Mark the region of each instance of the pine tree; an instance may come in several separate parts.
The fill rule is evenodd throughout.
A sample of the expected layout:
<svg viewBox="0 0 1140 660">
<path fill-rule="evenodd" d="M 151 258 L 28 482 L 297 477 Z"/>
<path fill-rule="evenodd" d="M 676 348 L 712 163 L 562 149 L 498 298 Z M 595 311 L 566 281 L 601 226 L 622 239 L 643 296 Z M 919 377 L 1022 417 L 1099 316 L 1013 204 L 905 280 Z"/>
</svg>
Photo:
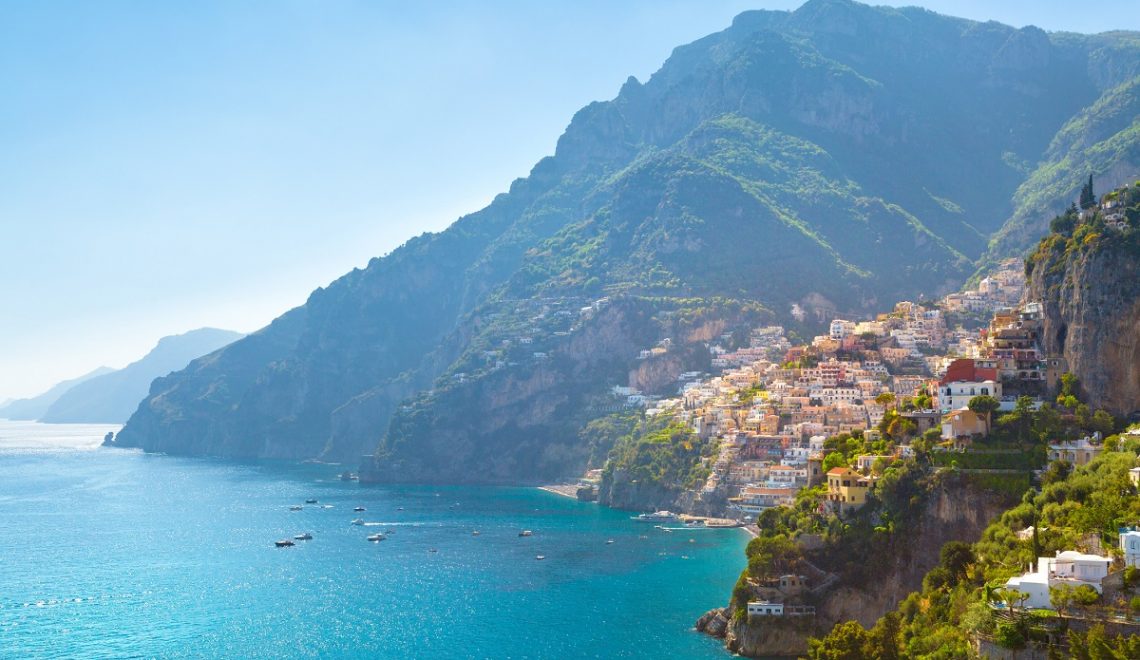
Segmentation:
<svg viewBox="0 0 1140 660">
<path fill-rule="evenodd" d="M 1096 203 L 1096 199 L 1093 188 L 1093 175 L 1090 173 L 1087 183 L 1082 188 L 1080 194 L 1080 206 L 1081 210 L 1093 207 Z"/>
</svg>

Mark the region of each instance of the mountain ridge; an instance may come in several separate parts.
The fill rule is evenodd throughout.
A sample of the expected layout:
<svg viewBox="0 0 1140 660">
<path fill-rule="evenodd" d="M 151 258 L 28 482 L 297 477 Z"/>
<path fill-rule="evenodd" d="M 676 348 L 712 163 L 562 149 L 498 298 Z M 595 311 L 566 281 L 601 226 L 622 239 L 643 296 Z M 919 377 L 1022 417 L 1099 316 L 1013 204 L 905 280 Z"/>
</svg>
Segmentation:
<svg viewBox="0 0 1140 660">
<path fill-rule="evenodd" d="M 575 114 L 554 151 L 485 208 L 461 218 L 443 232 L 424 234 L 332 283 L 258 333 L 157 382 L 118 438 L 124 445 L 185 454 L 353 461 L 374 451 L 385 460 L 420 461 L 407 419 L 450 420 L 456 445 L 471 446 L 487 438 L 470 416 L 451 417 L 432 392 L 455 392 L 465 402 L 497 400 L 495 387 L 512 387 L 498 369 L 552 371 L 586 407 L 603 385 L 580 377 L 572 343 L 608 315 L 577 315 L 568 307 L 607 298 L 642 318 L 608 346 L 669 338 L 675 314 L 726 309 L 718 298 L 754 305 L 794 326 L 793 310 L 802 309 L 807 331 L 829 314 L 867 313 L 882 301 L 934 295 L 957 289 L 991 248 L 990 239 L 1016 211 L 1014 195 L 1066 122 L 1133 75 L 1140 42 L 1136 35 L 1070 35 L 950 18 L 923 10 L 870 7 L 845 0 L 813 0 L 794 12 L 745 12 L 727 29 L 678 48 L 645 84 L 630 77 L 613 100 L 588 104 Z M 552 431 L 551 444 L 574 446 L 569 427 L 551 424 L 556 408 L 529 402 L 527 425 Z M 498 448 L 513 469 L 488 471 L 505 480 L 532 478 L 509 444 Z M 633 360 L 614 353 L 600 373 L 625 374 Z M 695 342 L 678 342 L 691 369 L 703 364 Z M 581 469 L 582 452 L 569 451 L 561 469 Z M 1017 240 L 1001 244 L 1004 255 L 1029 246 Z M 392 472 L 368 458 L 365 466 L 377 476 Z"/>
<path fill-rule="evenodd" d="M 211 328 L 201 328 L 181 334 L 163 337 L 145 356 L 121 369 L 110 371 L 71 386 L 52 403 L 38 419 L 46 423 L 122 423 L 127 419 L 148 392 L 150 383 L 155 378 L 183 368 L 192 360 L 243 337 L 241 333 Z"/>
</svg>

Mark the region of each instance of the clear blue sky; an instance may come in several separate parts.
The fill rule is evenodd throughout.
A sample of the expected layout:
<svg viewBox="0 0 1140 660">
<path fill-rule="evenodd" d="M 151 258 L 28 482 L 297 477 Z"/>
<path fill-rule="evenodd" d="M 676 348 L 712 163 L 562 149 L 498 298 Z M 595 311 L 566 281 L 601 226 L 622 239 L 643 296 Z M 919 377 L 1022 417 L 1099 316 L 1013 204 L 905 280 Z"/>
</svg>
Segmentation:
<svg viewBox="0 0 1140 660">
<path fill-rule="evenodd" d="M 639 0 L 392 2 L 380 1 L 118 2 L 0 1 L 0 365 L 0 399 L 30 395 L 100 365 L 121 366 L 143 355 L 160 336 L 208 325 L 250 332 L 306 298 L 309 292 L 423 231 L 442 229 L 462 214 L 480 208 L 552 149 L 575 111 L 591 101 L 612 98 L 629 74 L 645 80 L 677 46 L 726 27 L 734 15 L 749 8 L 794 9 L 799 0 Z M 1140 27 L 1140 3 L 1130 0 L 1076 3 L 1069 0 L 907 1 L 954 15 L 1086 32 Z"/>
</svg>

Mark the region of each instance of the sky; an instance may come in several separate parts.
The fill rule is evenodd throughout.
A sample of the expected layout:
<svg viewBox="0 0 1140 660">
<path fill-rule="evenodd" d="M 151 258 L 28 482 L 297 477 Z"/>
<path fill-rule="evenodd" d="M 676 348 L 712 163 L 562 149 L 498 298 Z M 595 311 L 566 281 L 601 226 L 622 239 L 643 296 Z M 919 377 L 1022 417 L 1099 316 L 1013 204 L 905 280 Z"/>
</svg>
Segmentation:
<svg viewBox="0 0 1140 660">
<path fill-rule="evenodd" d="M 306 299 L 310 291 L 425 231 L 440 231 L 463 214 L 478 210 L 548 154 L 575 112 L 592 101 L 611 99 L 630 74 L 646 81 L 675 47 L 729 26 L 733 16 L 747 9 L 795 9 L 800 0 L 592 0 L 415 2 L 376 0 L 197 2 L 0 0 L 0 343 L 0 400 L 37 394 L 59 381 L 104 365 L 120 367 L 143 356 L 160 337 L 206 326 L 252 332 Z M 1082 32 L 1140 28 L 1140 4 L 1132 0 L 921 0 L 875 4 L 916 5 L 967 18 Z"/>
</svg>

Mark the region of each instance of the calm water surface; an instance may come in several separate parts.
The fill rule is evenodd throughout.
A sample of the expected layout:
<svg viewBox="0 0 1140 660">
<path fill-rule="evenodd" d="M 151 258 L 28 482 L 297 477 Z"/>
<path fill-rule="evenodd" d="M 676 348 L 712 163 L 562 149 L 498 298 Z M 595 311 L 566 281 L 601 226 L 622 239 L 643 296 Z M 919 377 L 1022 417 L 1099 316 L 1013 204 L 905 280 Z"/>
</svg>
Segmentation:
<svg viewBox="0 0 1140 660">
<path fill-rule="evenodd" d="M 619 512 L 534 490 L 517 488 L 383 488 L 338 481 L 332 467 L 233 463 L 97 448 L 109 426 L 45 425 L 0 421 L 0 657 L 100 657 L 149 656 L 459 658 L 463 657 L 570 658 L 579 657 L 726 658 L 720 644 L 691 630 L 697 615 L 725 602 L 743 563 L 744 533 L 737 530 L 660 532 Z M 284 550 L 273 547 L 273 541 L 310 531 L 315 539 Z M 294 513 L 289 507 L 310 497 L 320 501 Z M 381 543 L 367 543 L 365 536 L 391 529 Z M 517 537 L 520 529 L 534 529 L 532 538 Z M 358 515 L 371 525 L 350 525 Z"/>
</svg>

